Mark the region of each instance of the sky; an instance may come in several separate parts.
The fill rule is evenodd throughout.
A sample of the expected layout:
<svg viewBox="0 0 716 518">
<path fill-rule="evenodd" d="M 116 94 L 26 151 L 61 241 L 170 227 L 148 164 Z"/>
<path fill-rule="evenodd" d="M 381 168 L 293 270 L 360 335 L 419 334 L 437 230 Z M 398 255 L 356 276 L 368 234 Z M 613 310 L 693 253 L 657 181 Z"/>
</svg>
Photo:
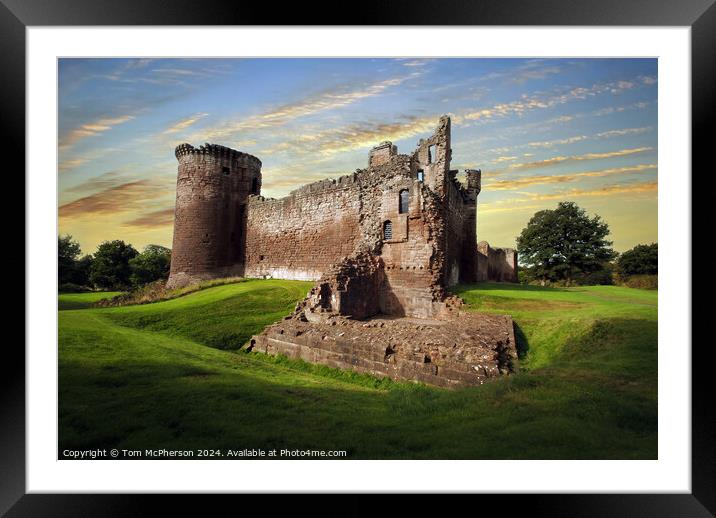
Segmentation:
<svg viewBox="0 0 716 518">
<path fill-rule="evenodd" d="M 560 201 L 574 201 L 591 215 L 598 214 L 609 224 L 615 250 L 622 252 L 637 244 L 657 242 L 657 59 L 648 59 L 200 59 L 71 59 L 59 59 L 58 177 L 59 233 L 72 235 L 86 253 L 93 253 L 101 241 L 121 239 L 140 250 L 149 243 L 171 247 L 177 166 L 173 149 L 183 141 L 198 146 L 210 141 L 258 156 L 262 162 L 262 196 L 279 198 L 305 183 L 347 174 L 366 166 L 370 148 L 387 139 L 398 145 L 398 153 L 412 153 L 419 139 L 432 135 L 441 114 L 452 116 L 452 169 L 482 169 L 482 191 L 478 199 L 478 238 L 498 247 L 514 247 L 518 235 L 536 211 L 555 208 Z"/>
</svg>

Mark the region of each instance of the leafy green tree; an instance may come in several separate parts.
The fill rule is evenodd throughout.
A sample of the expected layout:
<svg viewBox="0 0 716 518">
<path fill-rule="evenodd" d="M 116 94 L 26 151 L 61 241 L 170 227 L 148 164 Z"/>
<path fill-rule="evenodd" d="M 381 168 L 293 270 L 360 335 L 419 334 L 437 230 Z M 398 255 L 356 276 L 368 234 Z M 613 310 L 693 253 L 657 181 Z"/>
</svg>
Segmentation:
<svg viewBox="0 0 716 518">
<path fill-rule="evenodd" d="M 584 210 L 573 202 L 560 202 L 555 210 L 543 210 L 535 213 L 517 239 L 518 252 L 520 256 L 520 262 L 530 268 L 535 278 L 544 281 L 564 280 L 570 285 L 577 274 L 590 274 L 601 270 L 604 263 L 614 258 L 615 254 L 611 247 L 612 242 L 605 240 L 609 233 L 609 227 L 599 216 L 589 217 Z"/>
<path fill-rule="evenodd" d="M 150 244 L 146 246 L 142 253 L 131 259 L 129 262 L 132 272 L 130 278 L 133 285 L 137 286 L 149 283 L 158 280 L 168 278 L 171 259 L 171 250 L 163 246 Z"/>
<path fill-rule="evenodd" d="M 60 284 L 75 282 L 74 278 L 76 271 L 76 261 L 81 252 L 81 248 L 78 242 L 73 240 L 72 236 L 68 234 L 64 236 L 58 236 L 58 280 Z"/>
<path fill-rule="evenodd" d="M 90 281 L 96 286 L 103 289 L 126 289 L 130 284 L 131 269 L 129 261 L 138 255 L 137 250 L 131 245 L 119 240 L 102 242 L 98 247 L 90 268 Z"/>
<path fill-rule="evenodd" d="M 620 255 L 617 261 L 618 272 L 623 275 L 651 275 L 658 274 L 658 243 L 654 243 L 647 245 L 638 245 Z"/>
<path fill-rule="evenodd" d="M 76 261 L 75 262 L 75 270 L 72 282 L 81 286 L 90 286 L 91 284 L 90 277 L 91 267 L 94 260 L 92 255 L 86 255 Z"/>
</svg>

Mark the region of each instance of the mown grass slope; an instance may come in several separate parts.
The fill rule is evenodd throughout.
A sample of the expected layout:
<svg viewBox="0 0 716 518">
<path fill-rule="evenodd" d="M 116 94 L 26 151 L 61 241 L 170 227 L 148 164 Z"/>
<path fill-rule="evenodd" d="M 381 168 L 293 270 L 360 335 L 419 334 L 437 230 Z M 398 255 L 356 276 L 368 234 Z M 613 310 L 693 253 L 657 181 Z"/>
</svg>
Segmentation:
<svg viewBox="0 0 716 518">
<path fill-rule="evenodd" d="M 519 374 L 481 387 L 451 391 L 376 378 L 280 358 L 233 351 L 264 326 L 289 313 L 310 287 L 310 282 L 253 280 L 208 289 L 165 302 L 116 308 L 64 310 L 59 314 L 59 416 L 60 448 L 191 449 L 295 448 L 348 450 L 348 458 L 532 459 L 657 458 L 656 350 L 657 292 L 607 287 L 557 289 L 491 284 L 459 287 L 458 292 L 474 310 L 513 314 L 517 324 L 523 358 Z"/>
<path fill-rule="evenodd" d="M 123 292 L 88 292 L 84 293 L 63 293 L 58 296 L 58 310 L 77 309 L 82 309 L 89 308 L 96 302 L 103 299 L 111 298 L 122 293 Z"/>
</svg>

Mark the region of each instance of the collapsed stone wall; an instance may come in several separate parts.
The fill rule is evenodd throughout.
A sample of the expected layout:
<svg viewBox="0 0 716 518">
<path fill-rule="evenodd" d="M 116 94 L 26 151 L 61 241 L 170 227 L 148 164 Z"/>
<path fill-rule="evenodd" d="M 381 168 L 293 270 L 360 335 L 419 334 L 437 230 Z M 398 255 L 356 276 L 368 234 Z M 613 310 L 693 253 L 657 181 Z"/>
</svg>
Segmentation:
<svg viewBox="0 0 716 518">
<path fill-rule="evenodd" d="M 364 322 L 333 313 L 315 321 L 307 317 L 300 311 L 272 325 L 250 340 L 246 350 L 270 354 L 281 354 L 313 363 L 402 380 L 410 380 L 448 388 L 480 385 L 516 371 L 518 358 L 513 324 L 510 316 L 471 313 L 451 307 L 440 320 L 377 317 Z"/>
<path fill-rule="evenodd" d="M 482 241 L 478 243 L 477 264 L 477 281 L 510 282 L 514 283 L 518 282 L 518 262 L 517 251 L 511 248 L 492 248 L 486 241 Z"/>
</svg>

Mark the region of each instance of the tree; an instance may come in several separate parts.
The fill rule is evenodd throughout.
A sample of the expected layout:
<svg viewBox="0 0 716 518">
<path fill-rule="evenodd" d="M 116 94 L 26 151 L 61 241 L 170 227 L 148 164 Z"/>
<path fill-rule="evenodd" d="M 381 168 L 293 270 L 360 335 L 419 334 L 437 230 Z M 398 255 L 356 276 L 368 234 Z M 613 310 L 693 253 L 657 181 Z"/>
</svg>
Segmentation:
<svg viewBox="0 0 716 518">
<path fill-rule="evenodd" d="M 71 283 L 75 283 L 76 261 L 81 252 L 81 248 L 78 242 L 73 240 L 72 236 L 68 234 L 64 236 L 58 236 L 58 280 L 59 284 Z"/>
<path fill-rule="evenodd" d="M 98 247 L 90 268 L 90 281 L 99 288 L 108 289 L 126 289 L 130 284 L 131 267 L 129 261 L 138 255 L 137 250 L 129 244 L 127 244 L 120 240 L 102 242 Z"/>
<path fill-rule="evenodd" d="M 658 243 L 654 243 L 647 245 L 638 245 L 622 254 L 617 260 L 617 265 L 619 273 L 623 275 L 653 275 L 658 274 Z"/>
<path fill-rule="evenodd" d="M 90 286 L 91 284 L 90 278 L 91 268 L 94 258 L 90 255 L 86 255 L 75 262 L 75 273 L 71 282 L 81 286 Z"/>
<path fill-rule="evenodd" d="M 608 226 L 599 216 L 589 217 L 584 209 L 580 208 L 573 202 L 560 202 L 555 210 L 543 210 L 535 213 L 517 239 L 518 252 L 522 263 L 531 268 L 536 278 L 545 281 L 565 280 L 569 285 L 577 274 L 590 274 L 601 270 L 604 263 L 614 258 L 615 254 L 611 247 L 612 242 L 605 239 L 609 232 Z"/>
<path fill-rule="evenodd" d="M 129 262 L 132 272 L 130 278 L 133 285 L 138 286 L 161 279 L 168 278 L 171 259 L 171 250 L 163 246 L 150 244 L 146 246 L 142 253 L 131 259 Z"/>
</svg>

